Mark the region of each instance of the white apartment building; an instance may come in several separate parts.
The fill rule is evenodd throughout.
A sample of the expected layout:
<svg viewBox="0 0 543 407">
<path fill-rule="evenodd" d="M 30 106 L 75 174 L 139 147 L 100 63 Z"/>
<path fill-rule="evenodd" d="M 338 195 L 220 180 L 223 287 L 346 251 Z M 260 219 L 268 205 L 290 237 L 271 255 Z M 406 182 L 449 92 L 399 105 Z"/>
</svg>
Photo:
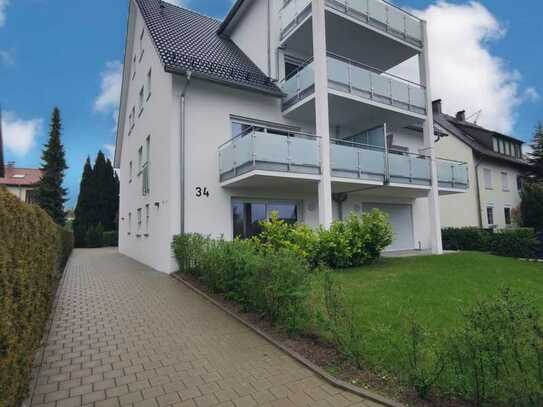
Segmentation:
<svg viewBox="0 0 543 407">
<path fill-rule="evenodd" d="M 465 112 L 461 111 L 452 116 L 443 113 L 441 99 L 433 103 L 435 124 L 445 137 L 439 137 L 439 141 L 435 143 L 437 154 L 466 162 L 468 166 L 470 179 L 474 180 L 468 187 L 466 193 L 444 196 L 440 199 L 442 227 L 457 227 L 472 226 L 491 229 L 500 229 L 516 227 L 514 212 L 518 209 L 521 202 L 522 180 L 529 167 L 522 155 L 522 141 L 467 121 Z"/>
<path fill-rule="evenodd" d="M 425 250 L 442 253 L 439 196 L 464 194 L 470 184 L 466 162 L 439 160 L 434 147 L 434 124 L 429 81 L 426 23 L 391 4 L 378 0 L 237 0 L 223 22 L 159 0 L 130 0 L 129 15 L 115 161 L 121 179 L 119 251 L 165 273 L 177 270 L 170 246 L 174 234 L 195 232 L 227 239 L 250 237 L 259 231 L 259 222 L 276 210 L 283 220 L 326 226 L 352 212 L 362 213 L 376 207 L 388 213 L 396 236 L 388 250 Z M 386 72 L 410 58 L 418 58 L 420 83 L 413 83 Z"/>
</svg>

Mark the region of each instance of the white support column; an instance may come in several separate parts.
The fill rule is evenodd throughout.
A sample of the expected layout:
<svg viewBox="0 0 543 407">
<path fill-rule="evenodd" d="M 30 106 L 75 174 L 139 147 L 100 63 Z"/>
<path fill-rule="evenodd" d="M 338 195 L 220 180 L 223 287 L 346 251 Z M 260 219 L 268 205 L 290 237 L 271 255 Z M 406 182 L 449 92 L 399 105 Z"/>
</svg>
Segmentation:
<svg viewBox="0 0 543 407">
<path fill-rule="evenodd" d="M 426 120 L 423 127 L 424 143 L 427 151 L 431 158 L 431 164 L 432 188 L 428 195 L 430 214 L 430 232 L 432 244 L 432 252 L 435 254 L 443 254 L 440 213 L 439 196 L 439 190 L 436 159 L 434 145 L 434 126 L 431 91 L 430 86 L 430 75 L 428 49 L 427 27 L 426 22 L 423 22 L 423 49 L 422 53 L 419 57 L 419 64 L 421 83 L 425 86 L 426 92 Z"/>
<path fill-rule="evenodd" d="M 319 223 L 327 228 L 331 225 L 333 217 L 332 206 L 331 178 L 330 155 L 330 133 L 328 99 L 328 92 L 326 42 L 325 5 L 323 0 L 312 0 L 313 47 L 315 86 L 315 103 L 316 125 L 316 133 L 320 140 L 321 174 L 321 179 L 318 190 L 319 212 Z"/>
</svg>

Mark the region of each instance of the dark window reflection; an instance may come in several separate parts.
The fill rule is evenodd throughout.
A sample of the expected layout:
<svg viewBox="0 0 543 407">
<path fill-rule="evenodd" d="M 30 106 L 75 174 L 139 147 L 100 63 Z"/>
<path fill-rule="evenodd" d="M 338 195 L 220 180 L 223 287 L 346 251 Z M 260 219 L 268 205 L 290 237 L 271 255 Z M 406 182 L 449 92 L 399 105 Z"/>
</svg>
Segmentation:
<svg viewBox="0 0 543 407">
<path fill-rule="evenodd" d="M 249 238 L 262 232 L 260 222 L 270 218 L 273 212 L 277 212 L 279 218 L 290 224 L 295 224 L 298 220 L 298 212 L 297 205 L 293 203 L 276 203 L 272 204 L 262 203 L 238 202 L 234 202 L 232 206 L 234 238 Z"/>
</svg>

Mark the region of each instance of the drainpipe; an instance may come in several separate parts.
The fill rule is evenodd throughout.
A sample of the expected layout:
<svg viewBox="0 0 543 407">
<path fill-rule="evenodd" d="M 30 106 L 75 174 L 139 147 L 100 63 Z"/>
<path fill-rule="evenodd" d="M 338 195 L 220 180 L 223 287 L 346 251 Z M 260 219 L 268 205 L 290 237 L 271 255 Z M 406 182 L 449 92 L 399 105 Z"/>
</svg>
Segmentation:
<svg viewBox="0 0 543 407">
<path fill-rule="evenodd" d="M 483 226 L 482 207 L 481 201 L 482 203 L 481 196 L 480 184 L 479 171 L 479 167 L 483 161 L 479 160 L 478 161 L 475 166 L 475 174 L 477 193 L 478 216 L 479 222 L 479 226 L 482 230 Z"/>
<path fill-rule="evenodd" d="M 185 146 L 186 124 L 186 95 L 192 75 L 192 71 L 186 71 L 186 82 L 180 97 L 180 158 L 181 162 L 180 169 L 180 234 L 185 234 L 185 186 L 186 150 Z"/>
<path fill-rule="evenodd" d="M 267 61 L 268 77 L 270 78 L 272 77 L 271 70 L 271 0 L 268 0 L 267 3 L 267 57 L 268 55 Z"/>
</svg>

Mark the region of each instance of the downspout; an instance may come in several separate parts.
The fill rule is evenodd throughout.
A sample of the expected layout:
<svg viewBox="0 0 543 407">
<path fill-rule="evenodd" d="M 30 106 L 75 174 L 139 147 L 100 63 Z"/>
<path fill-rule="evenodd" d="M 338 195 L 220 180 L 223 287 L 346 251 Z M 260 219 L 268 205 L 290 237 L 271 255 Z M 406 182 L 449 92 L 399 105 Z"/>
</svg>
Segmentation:
<svg viewBox="0 0 543 407">
<path fill-rule="evenodd" d="M 270 78 L 272 77 L 271 72 L 271 0 L 268 0 L 267 3 L 267 54 L 268 58 L 267 58 L 268 77 Z"/>
<path fill-rule="evenodd" d="M 479 171 L 479 167 L 482 162 L 483 161 L 479 160 L 475 166 L 475 175 L 477 191 L 477 200 L 478 212 L 479 226 L 482 230 L 483 226 L 482 207 L 482 205 L 480 184 Z"/>
<path fill-rule="evenodd" d="M 186 94 L 191 81 L 192 71 L 186 71 L 186 80 L 185 85 L 181 94 L 180 105 L 180 157 L 181 161 L 180 168 L 180 234 L 185 234 L 185 184 L 186 150 L 185 146 L 186 132 Z"/>
</svg>

